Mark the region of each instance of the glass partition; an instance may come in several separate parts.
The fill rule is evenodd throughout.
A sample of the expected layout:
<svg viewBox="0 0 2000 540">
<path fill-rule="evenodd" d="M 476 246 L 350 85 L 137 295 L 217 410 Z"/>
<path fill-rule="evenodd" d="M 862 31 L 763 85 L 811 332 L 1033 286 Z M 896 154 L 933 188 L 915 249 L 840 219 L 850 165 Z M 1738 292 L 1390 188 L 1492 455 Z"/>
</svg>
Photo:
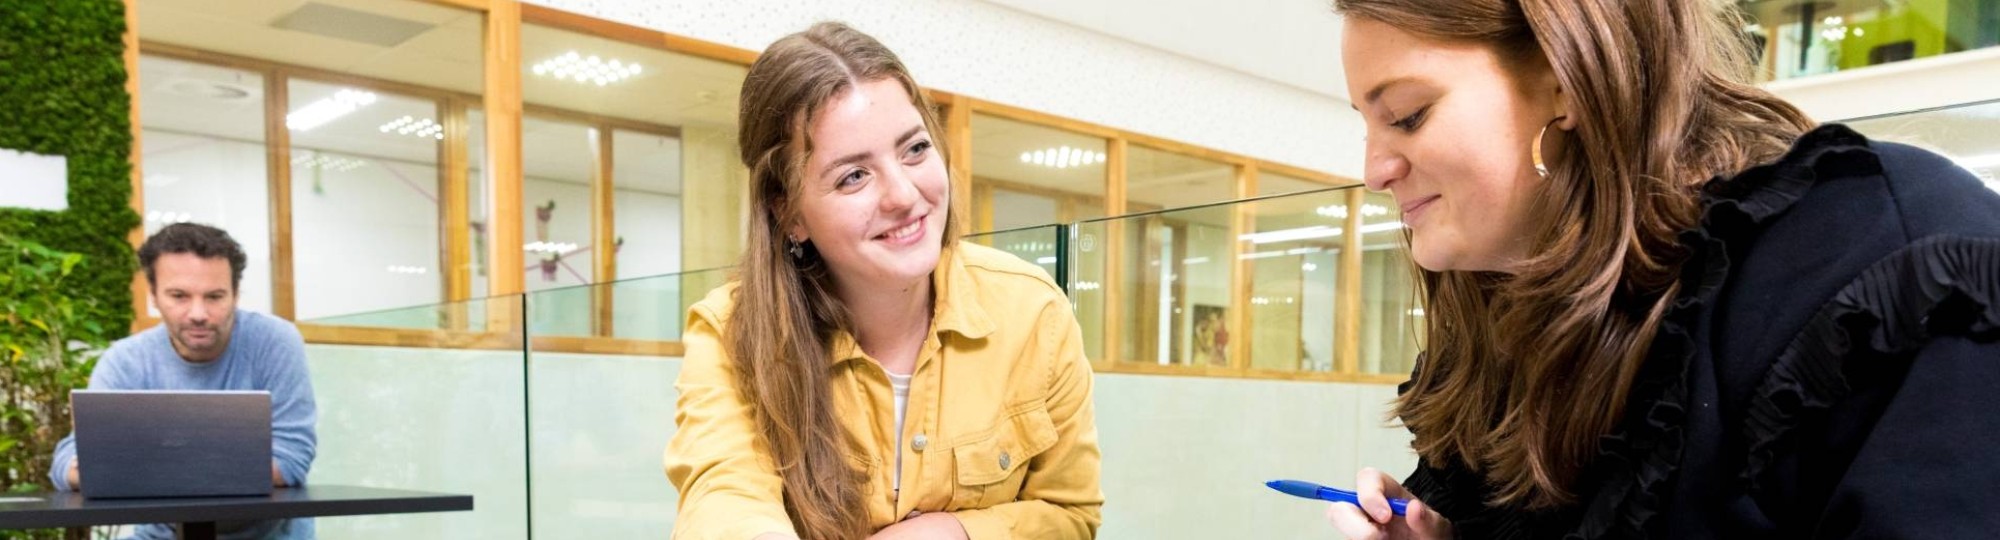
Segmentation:
<svg viewBox="0 0 2000 540">
<path fill-rule="evenodd" d="M 1335 366 L 1335 343 L 1338 337 L 1337 293 L 1340 275 L 1340 257 L 1346 246 L 1346 204 L 1352 189 L 1325 189 L 1240 203 L 1250 217 L 1251 229 L 1238 239 L 1244 243 L 1242 261 L 1250 281 L 1251 349 L 1250 368 L 1262 370 L 1331 372 Z"/>
<path fill-rule="evenodd" d="M 1386 193 L 1365 193 L 1361 210 L 1362 279 L 1360 321 L 1360 373 L 1407 376 L 1413 368 L 1415 358 L 1421 347 L 1423 312 L 1416 298 L 1416 266 L 1408 256 L 1406 234 L 1393 197 Z"/>
<path fill-rule="evenodd" d="M 474 496 L 474 511 L 321 518 L 315 521 L 319 538 L 527 538 L 528 474 L 526 358 L 524 334 L 504 321 L 462 320 L 466 313 L 519 313 L 523 298 L 510 296 L 301 321 L 319 418 L 317 455 L 309 479 L 313 484 L 350 485 L 467 494 Z"/>
<path fill-rule="evenodd" d="M 2000 138 L 1993 135 L 2000 126 L 2000 101 L 1988 101 L 1942 108 L 1850 120 L 1846 124 L 1870 138 L 1913 145 L 1942 154 L 1978 177 L 1990 187 L 2000 192 Z"/>
<path fill-rule="evenodd" d="M 963 240 L 1008 252 L 1028 262 L 1038 265 L 1053 279 L 1057 280 L 1058 285 L 1066 285 L 1064 276 L 1059 270 L 1059 255 L 1066 230 L 1064 225 L 1044 225 L 970 235 L 965 236 Z"/>
<path fill-rule="evenodd" d="M 1232 199 L 1236 188 L 1235 166 L 1132 144 L 1128 170 L 1128 208 L 1137 209 L 1179 208 L 1117 218 L 1120 226 L 1111 228 L 1118 244 L 1120 277 L 1114 285 L 1122 303 L 1120 311 L 1121 346 L 1118 360 L 1143 364 L 1226 366 L 1230 364 L 1230 339 L 1244 339 L 1243 329 L 1234 324 L 1233 308 L 1229 282 L 1236 277 L 1232 255 L 1232 207 L 1213 203 Z"/>
<path fill-rule="evenodd" d="M 530 334 L 537 337 L 576 338 L 598 337 L 661 342 L 680 340 L 686 309 L 734 276 L 734 267 L 702 270 L 543 290 L 528 294 Z"/>
</svg>

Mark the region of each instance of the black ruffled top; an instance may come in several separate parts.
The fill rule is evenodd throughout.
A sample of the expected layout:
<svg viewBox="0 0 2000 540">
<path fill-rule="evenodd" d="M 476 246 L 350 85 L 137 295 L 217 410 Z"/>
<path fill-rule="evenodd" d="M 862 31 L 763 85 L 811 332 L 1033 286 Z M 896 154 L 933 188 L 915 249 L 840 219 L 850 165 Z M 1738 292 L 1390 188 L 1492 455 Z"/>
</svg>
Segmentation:
<svg viewBox="0 0 2000 540">
<path fill-rule="evenodd" d="M 1625 416 L 1579 479 L 1577 505 L 1544 513 L 1489 506 L 1486 479 L 1462 467 L 1420 465 L 1404 485 L 1451 520 L 1465 538 L 1687 538 L 1980 537 L 2000 534 L 2000 195 L 1943 157 L 1907 146 L 1869 140 L 1841 125 L 1826 125 L 1804 134 L 1781 159 L 1706 185 L 1701 223 L 1679 237 L 1692 254 L 1682 268 L 1681 284 L 1629 395 Z"/>
</svg>

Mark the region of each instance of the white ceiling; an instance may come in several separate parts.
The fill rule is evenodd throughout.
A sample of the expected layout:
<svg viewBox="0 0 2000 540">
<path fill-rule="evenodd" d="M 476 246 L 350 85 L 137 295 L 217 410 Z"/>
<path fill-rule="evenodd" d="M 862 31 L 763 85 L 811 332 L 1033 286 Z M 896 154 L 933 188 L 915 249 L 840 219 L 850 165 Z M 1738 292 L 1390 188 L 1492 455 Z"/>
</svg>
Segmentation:
<svg viewBox="0 0 2000 540">
<path fill-rule="evenodd" d="M 1340 18 L 1332 12 L 1332 0 L 1238 0 L 1230 2 L 1198 0 L 984 0 L 992 3 L 1212 64 L 1303 89 L 1347 102 L 1345 82 L 1340 62 Z"/>
</svg>

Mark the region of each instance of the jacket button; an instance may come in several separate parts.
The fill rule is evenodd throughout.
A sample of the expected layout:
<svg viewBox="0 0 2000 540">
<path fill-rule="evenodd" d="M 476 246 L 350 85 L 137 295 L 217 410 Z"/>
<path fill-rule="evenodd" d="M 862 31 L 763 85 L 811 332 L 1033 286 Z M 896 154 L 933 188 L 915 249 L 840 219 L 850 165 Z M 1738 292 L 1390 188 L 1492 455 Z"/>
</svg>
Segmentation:
<svg viewBox="0 0 2000 540">
<path fill-rule="evenodd" d="M 1004 470 L 1009 469 L 1011 465 L 1011 458 L 1009 454 L 1003 451 L 999 456 L 998 462 L 1001 469 Z"/>
<path fill-rule="evenodd" d="M 914 436 L 911 445 L 913 451 L 920 453 L 924 451 L 928 444 L 928 439 L 926 435 L 922 434 L 918 434 Z"/>
</svg>

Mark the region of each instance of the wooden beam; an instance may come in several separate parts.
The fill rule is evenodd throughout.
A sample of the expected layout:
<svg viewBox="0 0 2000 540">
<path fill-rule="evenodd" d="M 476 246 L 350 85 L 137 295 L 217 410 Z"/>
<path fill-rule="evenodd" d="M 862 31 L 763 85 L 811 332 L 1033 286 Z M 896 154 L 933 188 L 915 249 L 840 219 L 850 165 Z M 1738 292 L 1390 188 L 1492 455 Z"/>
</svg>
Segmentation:
<svg viewBox="0 0 2000 540">
<path fill-rule="evenodd" d="M 486 122 L 485 161 L 487 209 L 487 296 L 496 298 L 524 293 L 523 231 L 522 104 L 520 73 L 521 5 L 518 0 L 492 0 L 484 25 L 484 95 L 482 101 Z M 523 327 L 525 314 L 521 302 L 498 299 L 487 302 L 487 331 L 512 331 Z"/>
<path fill-rule="evenodd" d="M 971 188 L 970 204 L 972 208 L 969 232 L 980 233 L 994 231 L 993 198 L 994 186 L 989 183 L 974 183 Z"/>
<path fill-rule="evenodd" d="M 1103 237 L 1098 242 L 1104 252 L 1102 293 L 1103 303 L 1102 340 L 1102 356 L 1098 365 L 1106 366 L 1126 360 L 1122 345 L 1123 333 L 1124 302 L 1132 300 L 1117 295 L 1124 280 L 1125 258 L 1124 232 L 1128 219 L 1113 219 L 1105 222 Z M 1120 216 L 1126 214 L 1128 159 L 1129 143 L 1120 137 L 1106 140 L 1106 195 L 1103 208 L 1106 216 Z"/>
<path fill-rule="evenodd" d="M 288 320 L 296 320 L 293 244 L 291 214 L 291 144 L 285 120 L 289 107 L 288 78 L 268 76 L 264 77 L 265 89 L 264 124 L 267 154 L 268 208 L 271 249 L 271 275 L 272 315 Z"/>
<path fill-rule="evenodd" d="M 130 191 L 129 205 L 136 215 L 145 216 L 145 198 L 142 143 L 143 137 L 139 83 L 139 47 L 136 6 L 136 0 L 124 0 L 123 5 L 126 30 L 122 37 L 124 45 L 123 62 L 126 74 L 125 86 L 129 107 L 129 128 L 132 142 L 128 159 L 130 166 Z M 149 284 L 142 268 L 132 274 L 130 286 L 133 317 L 130 331 L 135 333 L 152 325 L 140 326 L 152 320 L 148 313 Z M 127 240 L 136 252 L 146 238 L 143 220 L 127 232 Z"/>
<path fill-rule="evenodd" d="M 945 108 L 946 116 L 943 120 L 945 146 L 951 152 L 948 166 L 952 191 L 955 195 L 951 198 L 952 212 L 961 217 L 961 222 L 970 230 L 961 232 L 983 231 L 990 230 L 991 222 L 990 215 L 981 216 L 975 212 L 973 200 L 977 190 L 972 181 L 972 100 L 968 98 L 958 98 Z"/>
<path fill-rule="evenodd" d="M 758 52 L 665 33 L 654 30 L 533 4 L 516 4 L 518 19 L 529 23 L 557 28 L 697 57 L 748 66 L 757 58 Z M 493 11 L 498 12 L 502 3 L 516 3 L 516 0 L 492 0 Z"/>
<path fill-rule="evenodd" d="M 1248 242 L 1240 239 L 1245 235 L 1255 231 L 1256 202 L 1243 202 L 1230 205 L 1227 243 L 1230 274 L 1228 289 L 1230 300 L 1226 325 L 1232 329 L 1228 350 L 1231 368 L 1249 370 L 1253 344 L 1252 296 L 1254 264 L 1243 256 L 1252 250 Z M 1255 197 L 1258 171 L 1257 166 L 1253 164 L 1238 164 L 1234 169 L 1233 198 L 1239 200 Z"/>
<path fill-rule="evenodd" d="M 608 126 L 596 126 L 588 130 L 594 149 L 594 166 L 590 188 L 592 217 L 591 226 L 593 273 L 593 283 L 590 288 L 592 313 L 592 335 L 608 337 L 614 335 L 613 284 L 617 275 L 614 174 L 613 133 Z"/>
<path fill-rule="evenodd" d="M 440 147 L 441 237 L 443 241 L 442 270 L 446 302 L 462 302 L 471 299 L 471 256 L 469 172 L 470 167 L 468 111 L 464 101 L 449 100 L 442 105 L 442 119 L 446 137 Z"/>
<path fill-rule="evenodd" d="M 1347 215 L 1343 228 L 1343 246 L 1340 253 L 1336 306 L 1336 329 L 1337 371 L 1342 373 L 1359 374 L 1362 306 L 1361 298 L 1362 282 L 1362 213 L 1365 191 L 1361 189 L 1350 189 L 1347 193 Z"/>
<path fill-rule="evenodd" d="M 446 303 L 446 329 L 463 330 L 470 326 L 468 301 L 472 296 L 472 251 L 470 227 L 470 174 L 468 108 L 463 100 L 450 99 L 441 103 L 441 123 L 444 127 L 445 138 L 439 148 L 440 160 L 440 236 L 442 243 L 440 271 Z"/>
<path fill-rule="evenodd" d="M 530 339 L 531 350 L 535 352 L 553 352 L 668 357 L 679 357 L 684 355 L 684 343 L 677 341 L 663 341 L 592 337 L 538 336 Z"/>
<path fill-rule="evenodd" d="M 363 345 L 414 348 L 463 349 L 521 351 L 522 345 L 520 335 L 506 332 L 474 332 L 422 329 L 345 326 L 301 323 L 296 326 L 305 342 L 314 344 Z"/>
<path fill-rule="evenodd" d="M 521 115 L 522 107 L 519 71 L 520 55 L 521 4 L 516 0 L 494 0 L 490 6 L 484 30 L 484 85 L 483 109 L 486 120 L 486 167 L 489 232 L 487 296 L 505 296 L 523 293 L 523 231 Z"/>
</svg>

